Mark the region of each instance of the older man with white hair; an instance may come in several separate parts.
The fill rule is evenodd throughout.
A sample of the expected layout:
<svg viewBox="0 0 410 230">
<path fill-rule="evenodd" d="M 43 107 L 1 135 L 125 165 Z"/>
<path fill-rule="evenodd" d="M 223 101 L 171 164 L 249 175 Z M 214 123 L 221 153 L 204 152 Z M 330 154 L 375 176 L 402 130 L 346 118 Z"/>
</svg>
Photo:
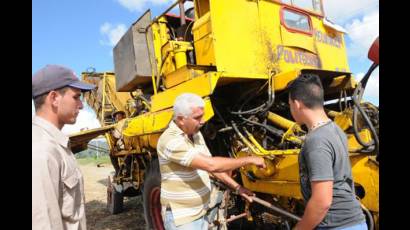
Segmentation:
<svg viewBox="0 0 410 230">
<path fill-rule="evenodd" d="M 254 156 L 245 157 L 236 159 L 221 157 L 212 157 L 199 130 L 204 123 L 203 119 L 204 111 L 204 102 L 202 98 L 197 95 L 190 93 L 184 93 L 177 97 L 174 103 L 174 116 L 168 127 L 160 137 L 157 146 L 161 176 L 161 196 L 162 212 L 165 229 L 169 230 L 178 229 L 208 229 L 208 223 L 205 219 L 206 210 L 210 200 L 211 186 L 209 172 L 252 203 L 250 196 L 252 192 L 242 187 L 227 174 L 228 171 L 250 164 L 254 164 L 262 168 L 266 167 L 263 158 Z"/>
</svg>

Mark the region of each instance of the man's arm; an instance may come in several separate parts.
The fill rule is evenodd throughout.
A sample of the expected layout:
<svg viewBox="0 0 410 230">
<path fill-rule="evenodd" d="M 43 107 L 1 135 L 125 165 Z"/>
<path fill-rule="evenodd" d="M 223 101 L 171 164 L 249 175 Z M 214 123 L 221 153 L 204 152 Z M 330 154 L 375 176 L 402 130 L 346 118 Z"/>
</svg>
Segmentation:
<svg viewBox="0 0 410 230">
<path fill-rule="evenodd" d="M 252 198 L 250 197 L 254 195 L 251 191 L 243 187 L 239 184 L 233 179 L 225 172 L 221 172 L 223 173 L 212 173 L 212 175 L 213 175 L 222 182 L 229 187 L 234 191 L 238 191 L 239 195 L 240 195 L 246 199 L 250 202 L 253 202 Z"/>
<path fill-rule="evenodd" d="M 264 160 L 262 157 L 251 156 L 238 158 L 215 157 L 211 157 L 201 154 L 196 154 L 193 158 L 190 166 L 197 169 L 201 169 L 213 173 L 224 172 L 236 169 L 243 166 L 250 164 L 254 164 L 259 167 L 264 168 L 266 167 Z"/>
<path fill-rule="evenodd" d="M 333 188 L 333 181 L 311 181 L 312 195 L 308 201 L 302 219 L 299 221 L 294 229 L 301 230 L 310 230 L 315 228 L 323 219 L 326 215 L 330 207 L 332 202 Z"/>
</svg>

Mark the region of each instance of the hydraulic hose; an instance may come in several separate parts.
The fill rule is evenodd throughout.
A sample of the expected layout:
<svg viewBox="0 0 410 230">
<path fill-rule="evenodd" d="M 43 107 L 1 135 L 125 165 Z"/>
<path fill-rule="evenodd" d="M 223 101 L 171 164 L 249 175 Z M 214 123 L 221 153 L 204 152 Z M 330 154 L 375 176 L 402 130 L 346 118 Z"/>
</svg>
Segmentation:
<svg viewBox="0 0 410 230">
<path fill-rule="evenodd" d="M 360 144 L 366 148 L 375 145 L 375 152 L 377 156 L 379 152 L 379 140 L 375 129 L 366 113 L 363 110 L 356 98 L 353 98 L 353 103 L 354 101 L 355 107 L 353 113 L 353 122 L 354 134 L 357 140 Z M 358 109 L 360 113 L 369 127 L 373 137 L 372 141 L 368 143 L 365 143 L 361 138 L 358 131 L 357 126 L 357 111 Z"/>
<path fill-rule="evenodd" d="M 378 65 L 378 64 L 373 63 L 366 74 L 358 84 L 353 94 L 352 99 L 354 103 L 353 118 L 353 123 L 354 135 L 359 144 L 366 148 L 368 148 L 374 145 L 375 147 L 375 152 L 378 157 L 379 151 L 379 140 L 375 129 L 372 123 L 367 115 L 363 110 L 364 109 L 360 106 L 360 102 L 362 98 L 367 82 L 370 76 L 373 71 Z M 373 140 L 368 143 L 365 143 L 360 137 L 357 125 L 357 112 L 359 111 L 367 125 L 370 129 L 373 139 Z"/>
</svg>

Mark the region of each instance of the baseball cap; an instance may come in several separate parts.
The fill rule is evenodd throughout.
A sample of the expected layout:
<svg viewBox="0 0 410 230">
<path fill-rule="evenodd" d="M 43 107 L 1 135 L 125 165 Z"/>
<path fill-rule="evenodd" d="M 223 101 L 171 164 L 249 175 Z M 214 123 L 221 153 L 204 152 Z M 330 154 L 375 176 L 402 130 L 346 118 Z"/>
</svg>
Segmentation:
<svg viewBox="0 0 410 230">
<path fill-rule="evenodd" d="M 32 80 L 32 97 L 34 98 L 38 96 L 49 92 L 54 90 L 68 86 L 79 89 L 84 92 L 85 91 L 89 91 L 95 88 L 95 86 L 91 84 L 86 83 L 79 80 L 75 73 L 70 69 L 66 67 L 59 65 L 47 65 L 39 70 L 33 75 Z"/>
</svg>

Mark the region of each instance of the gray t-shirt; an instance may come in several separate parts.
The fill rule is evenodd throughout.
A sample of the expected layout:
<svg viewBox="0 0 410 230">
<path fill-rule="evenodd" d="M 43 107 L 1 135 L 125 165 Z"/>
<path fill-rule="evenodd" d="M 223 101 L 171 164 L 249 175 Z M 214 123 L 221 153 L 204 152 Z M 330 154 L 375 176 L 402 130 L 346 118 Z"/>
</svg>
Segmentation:
<svg viewBox="0 0 410 230">
<path fill-rule="evenodd" d="M 311 198 L 311 181 L 320 181 L 333 180 L 333 197 L 331 206 L 323 221 L 317 226 L 322 227 L 345 227 L 357 224 L 365 221 L 365 217 L 361 209 L 359 201 L 355 197 L 350 161 L 348 156 L 347 139 L 343 131 L 333 122 L 328 123 L 315 129 L 308 134 L 301 150 L 299 157 L 299 167 L 301 190 L 303 196 L 306 202 Z"/>
</svg>

